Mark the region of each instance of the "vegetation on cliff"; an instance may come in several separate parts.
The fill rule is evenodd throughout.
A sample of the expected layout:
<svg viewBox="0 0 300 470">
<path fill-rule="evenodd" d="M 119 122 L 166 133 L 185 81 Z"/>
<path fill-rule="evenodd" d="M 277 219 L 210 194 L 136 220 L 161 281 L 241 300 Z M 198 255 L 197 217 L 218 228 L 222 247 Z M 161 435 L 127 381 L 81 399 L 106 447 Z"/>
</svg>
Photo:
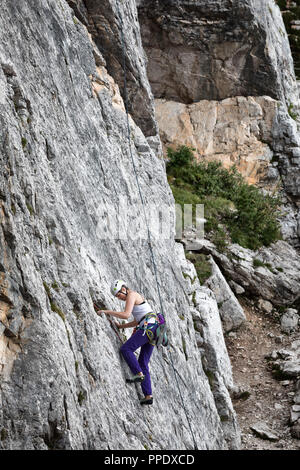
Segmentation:
<svg viewBox="0 0 300 470">
<path fill-rule="evenodd" d="M 263 193 L 259 188 L 248 184 L 234 166 L 229 169 L 224 168 L 220 162 L 212 162 L 196 161 L 192 149 L 186 146 L 180 146 L 175 150 L 168 148 L 167 175 L 176 202 L 182 206 L 186 204 L 204 204 L 204 215 L 206 220 L 205 229 L 206 234 L 221 250 L 225 247 L 227 242 L 234 242 L 246 248 L 256 249 L 263 245 L 267 246 L 280 238 L 280 226 L 277 219 L 278 215 L 280 200 L 276 197 Z"/>
</svg>

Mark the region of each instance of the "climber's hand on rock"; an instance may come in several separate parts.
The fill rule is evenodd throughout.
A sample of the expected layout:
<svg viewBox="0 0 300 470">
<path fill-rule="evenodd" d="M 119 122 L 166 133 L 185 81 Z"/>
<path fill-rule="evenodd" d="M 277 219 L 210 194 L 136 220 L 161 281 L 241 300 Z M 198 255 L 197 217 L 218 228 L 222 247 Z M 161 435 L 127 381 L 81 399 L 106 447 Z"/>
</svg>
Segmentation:
<svg viewBox="0 0 300 470">
<path fill-rule="evenodd" d="M 100 314 L 105 313 L 104 311 L 99 308 L 96 304 L 94 304 L 94 308 L 97 314 L 98 315 L 102 315 Z"/>
</svg>

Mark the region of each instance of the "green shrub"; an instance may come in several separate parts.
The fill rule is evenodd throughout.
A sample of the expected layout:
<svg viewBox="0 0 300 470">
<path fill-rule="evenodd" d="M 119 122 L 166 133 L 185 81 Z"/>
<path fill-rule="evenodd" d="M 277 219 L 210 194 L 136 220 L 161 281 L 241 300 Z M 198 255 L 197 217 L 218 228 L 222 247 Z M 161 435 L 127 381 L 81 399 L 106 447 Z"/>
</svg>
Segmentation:
<svg viewBox="0 0 300 470">
<path fill-rule="evenodd" d="M 278 198 L 263 193 L 259 188 L 248 184 L 234 166 L 229 169 L 224 168 L 220 162 L 197 162 L 193 155 L 193 150 L 181 145 L 176 151 L 169 149 L 168 154 L 169 160 L 167 164 L 168 179 L 176 202 L 182 206 L 186 204 L 204 204 L 206 224 L 205 229 L 211 239 L 215 239 L 222 249 L 230 240 L 246 248 L 256 249 L 263 245 L 267 246 L 280 238 L 280 226 L 277 219 L 280 202 Z"/>
<path fill-rule="evenodd" d="M 294 106 L 291 102 L 288 107 L 288 112 L 289 114 L 292 119 L 297 120 L 298 116 L 298 114 L 294 112 Z"/>
<path fill-rule="evenodd" d="M 265 266 L 263 262 L 261 260 L 257 259 L 253 259 L 253 266 L 256 267 L 263 267 Z"/>
<path fill-rule="evenodd" d="M 58 281 L 54 281 L 51 286 L 53 289 L 58 290 L 59 290 L 59 286 L 57 282 Z"/>
<path fill-rule="evenodd" d="M 82 391 L 81 390 L 78 394 L 78 402 L 81 407 L 83 403 L 83 402 L 86 398 L 86 393 Z"/>
<path fill-rule="evenodd" d="M 0 440 L 3 441 L 7 439 L 8 437 L 8 431 L 4 428 L 2 428 L 0 434 Z"/>
<path fill-rule="evenodd" d="M 181 151 L 175 150 L 169 147 L 167 150 L 168 162 L 169 160 L 168 164 L 174 168 L 174 167 L 178 167 L 180 168 L 182 166 L 187 167 L 193 164 L 193 152 L 195 149 L 187 147 L 188 146 L 182 146 L 181 145 L 180 150 Z"/>
<path fill-rule="evenodd" d="M 272 273 L 276 274 L 276 272 L 272 265 L 269 263 L 265 263 L 258 259 L 253 259 L 253 266 L 256 267 L 263 267 L 269 269 Z"/>
</svg>

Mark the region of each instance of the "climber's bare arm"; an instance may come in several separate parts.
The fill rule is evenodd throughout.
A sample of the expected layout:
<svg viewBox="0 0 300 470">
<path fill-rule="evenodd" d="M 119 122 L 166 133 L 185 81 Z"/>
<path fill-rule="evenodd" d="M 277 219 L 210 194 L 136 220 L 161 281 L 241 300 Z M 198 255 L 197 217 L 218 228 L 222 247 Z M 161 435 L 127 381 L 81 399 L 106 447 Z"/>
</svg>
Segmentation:
<svg viewBox="0 0 300 470">
<path fill-rule="evenodd" d="M 118 323 L 120 322 L 115 322 L 115 323 L 117 327 L 117 328 L 121 329 L 128 328 L 133 328 L 137 326 L 138 326 L 138 322 L 135 320 L 131 321 L 133 322 L 129 322 L 122 324 Z"/>
<path fill-rule="evenodd" d="M 132 310 L 134 306 L 136 300 L 137 294 L 136 292 L 130 292 L 127 297 L 126 301 L 125 310 L 122 312 L 118 312 L 110 310 L 97 310 L 97 314 L 105 313 L 105 314 L 113 316 L 117 318 L 123 319 L 127 319 L 131 316 Z"/>
</svg>

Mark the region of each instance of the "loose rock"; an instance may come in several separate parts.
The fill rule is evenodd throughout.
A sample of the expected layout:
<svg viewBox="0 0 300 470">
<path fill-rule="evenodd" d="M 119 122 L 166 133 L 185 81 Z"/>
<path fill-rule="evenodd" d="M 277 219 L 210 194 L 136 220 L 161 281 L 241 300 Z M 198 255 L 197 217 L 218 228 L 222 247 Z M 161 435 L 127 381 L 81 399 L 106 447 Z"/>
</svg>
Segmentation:
<svg viewBox="0 0 300 470">
<path fill-rule="evenodd" d="M 281 322 L 281 328 L 282 332 L 289 334 L 290 334 L 297 329 L 299 322 L 299 316 L 297 310 L 293 309 L 289 309 L 282 315 Z"/>
<path fill-rule="evenodd" d="M 250 428 L 254 433 L 254 434 L 263 439 L 266 439 L 272 441 L 278 441 L 279 439 L 278 435 L 276 434 L 271 430 L 269 428 L 266 424 L 261 422 L 258 422 L 250 426 Z"/>
</svg>

